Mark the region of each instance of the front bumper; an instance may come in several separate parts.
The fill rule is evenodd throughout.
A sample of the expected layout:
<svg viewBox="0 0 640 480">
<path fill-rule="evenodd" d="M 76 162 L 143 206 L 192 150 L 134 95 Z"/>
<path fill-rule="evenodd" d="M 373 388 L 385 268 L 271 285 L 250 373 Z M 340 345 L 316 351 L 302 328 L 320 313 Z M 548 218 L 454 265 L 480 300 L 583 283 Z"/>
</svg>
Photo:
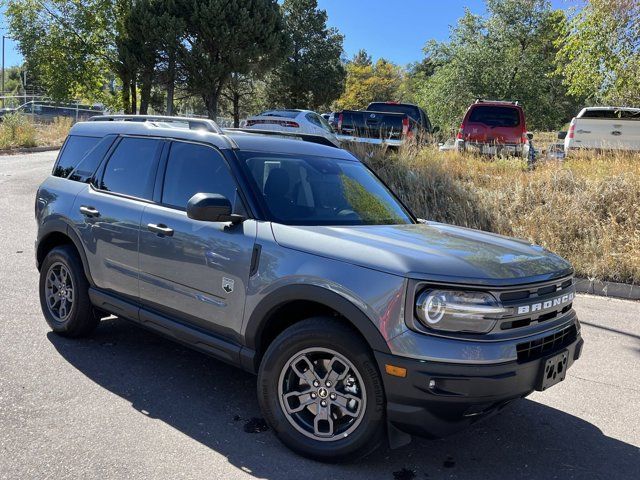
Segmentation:
<svg viewBox="0 0 640 480">
<path fill-rule="evenodd" d="M 383 376 L 387 402 L 387 419 L 392 425 L 406 433 L 430 437 L 446 436 L 470 425 L 479 419 L 497 412 L 513 400 L 527 396 L 539 385 L 545 360 L 563 350 L 568 350 L 568 368 L 581 356 L 583 341 L 578 330 L 574 340 L 535 359 L 522 362 L 518 360 L 499 364 L 455 364 L 413 359 L 390 354 L 375 352 L 376 359 Z M 407 369 L 405 378 L 389 375 L 384 371 L 387 364 Z M 435 388 L 429 388 L 430 380 L 435 380 Z"/>
</svg>

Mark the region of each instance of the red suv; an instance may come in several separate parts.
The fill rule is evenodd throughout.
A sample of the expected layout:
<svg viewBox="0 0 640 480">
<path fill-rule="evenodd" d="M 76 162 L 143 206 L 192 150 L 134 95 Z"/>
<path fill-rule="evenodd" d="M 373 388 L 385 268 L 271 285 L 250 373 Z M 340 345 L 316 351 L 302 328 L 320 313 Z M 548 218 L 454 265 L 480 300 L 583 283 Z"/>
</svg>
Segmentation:
<svg viewBox="0 0 640 480">
<path fill-rule="evenodd" d="M 467 110 L 457 136 L 456 145 L 460 151 L 475 151 L 479 153 L 490 155 L 505 154 L 520 155 L 527 158 L 534 152 L 531 144 L 532 134 L 527 132 L 524 112 L 521 106 L 516 102 L 476 100 Z"/>
</svg>

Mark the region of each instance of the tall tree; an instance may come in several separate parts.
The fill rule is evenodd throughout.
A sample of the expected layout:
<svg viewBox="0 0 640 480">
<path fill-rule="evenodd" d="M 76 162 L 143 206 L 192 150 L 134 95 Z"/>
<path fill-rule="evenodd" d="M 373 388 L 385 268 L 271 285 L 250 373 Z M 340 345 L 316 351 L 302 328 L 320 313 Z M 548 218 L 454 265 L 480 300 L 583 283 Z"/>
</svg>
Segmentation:
<svg viewBox="0 0 640 480">
<path fill-rule="evenodd" d="M 552 10 L 547 0 L 487 0 L 487 14 L 483 16 L 474 15 L 468 9 L 453 29 L 448 42 L 429 41 L 424 49 L 429 66 L 433 67 L 432 75 L 424 75 L 424 81 L 419 82 L 417 96 L 435 122 L 445 130 L 455 128 L 469 104 L 476 98 L 519 100 L 524 106 L 527 116 L 529 129 L 551 129 L 559 127 L 574 114 L 581 100 L 570 95 L 560 79 L 554 74 L 556 67 L 557 40 L 561 37 L 566 21 L 565 13 L 558 10 Z"/>
<path fill-rule="evenodd" d="M 588 97 L 589 101 L 640 106 L 640 0 L 590 0 L 570 21 L 566 29 L 566 36 L 558 43 L 562 46 L 558 52 L 558 71 L 562 76 L 571 93 Z"/>
<path fill-rule="evenodd" d="M 40 84 L 51 97 L 59 100 L 80 98 L 103 101 L 109 103 L 113 100 L 105 87 L 111 79 L 112 66 L 115 59 L 113 54 L 114 22 L 115 7 L 118 2 L 106 0 L 79 0 L 71 2 L 60 0 L 6 0 L 6 12 L 11 36 L 17 40 L 19 49 L 24 56 L 30 68 L 39 79 Z"/>
<path fill-rule="evenodd" d="M 191 93 L 202 97 L 210 118 L 216 118 L 218 114 L 218 105 L 221 93 L 233 73 L 244 74 L 263 71 L 271 66 L 281 58 L 285 42 L 283 31 L 282 19 L 277 2 L 273 0 L 217 0 L 195 1 L 184 0 L 184 7 L 187 29 L 187 34 L 180 50 L 180 57 L 188 76 L 188 87 Z"/>
<path fill-rule="evenodd" d="M 363 50 L 352 61 L 348 63 L 346 69 L 347 73 L 344 92 L 335 103 L 337 109 L 358 109 L 366 107 L 368 103 L 375 101 L 400 100 L 400 89 L 403 79 L 403 70 L 394 64 L 383 59 L 379 59 L 374 65 Z M 365 56 L 360 54 L 364 52 Z"/>
<path fill-rule="evenodd" d="M 276 70 L 272 76 L 268 91 L 268 97 L 273 105 L 291 108 L 309 108 L 315 110 L 328 105 L 340 96 L 343 86 L 345 71 L 341 61 L 343 37 L 336 29 L 327 27 L 327 15 L 325 10 L 318 9 L 317 0 L 284 0 L 282 7 L 285 24 L 285 31 L 289 38 L 289 46 L 285 60 Z"/>
</svg>

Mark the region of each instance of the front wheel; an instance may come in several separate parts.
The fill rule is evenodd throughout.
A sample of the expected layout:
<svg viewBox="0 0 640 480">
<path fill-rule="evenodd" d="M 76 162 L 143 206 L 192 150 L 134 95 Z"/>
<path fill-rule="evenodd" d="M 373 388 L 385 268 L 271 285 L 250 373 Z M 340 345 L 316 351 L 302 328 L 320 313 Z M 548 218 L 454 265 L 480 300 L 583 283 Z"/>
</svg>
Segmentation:
<svg viewBox="0 0 640 480">
<path fill-rule="evenodd" d="M 260 406 L 267 421 L 284 444 L 301 455 L 323 461 L 336 461 L 355 460 L 375 450 L 382 442 L 384 435 L 384 393 L 380 376 L 369 348 L 359 335 L 349 327 L 334 319 L 321 317 L 304 320 L 287 329 L 273 341 L 262 360 L 258 378 L 258 393 Z"/>
</svg>

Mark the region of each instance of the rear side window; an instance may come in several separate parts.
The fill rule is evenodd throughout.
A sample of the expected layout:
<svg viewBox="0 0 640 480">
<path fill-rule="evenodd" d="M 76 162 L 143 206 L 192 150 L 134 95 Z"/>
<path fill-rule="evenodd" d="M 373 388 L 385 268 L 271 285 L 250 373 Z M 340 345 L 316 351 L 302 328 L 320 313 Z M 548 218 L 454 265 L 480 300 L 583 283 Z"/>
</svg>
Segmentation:
<svg viewBox="0 0 640 480">
<path fill-rule="evenodd" d="M 480 123 L 491 126 L 512 127 L 517 127 L 520 123 L 519 109 L 515 108 L 503 106 L 488 106 L 476 106 L 472 108 L 468 121 L 474 123 Z"/>
<path fill-rule="evenodd" d="M 162 199 L 163 204 L 181 209 L 185 209 L 190 198 L 197 193 L 215 193 L 223 195 L 235 206 L 236 200 L 236 184 L 223 157 L 215 150 L 205 146 L 180 142 L 176 142 L 172 144 L 166 167 Z"/>
<path fill-rule="evenodd" d="M 101 137 L 91 137 L 71 135 L 67 140 L 52 173 L 54 176 L 66 178 L 80 162 L 89 151 L 97 144 Z"/>
<path fill-rule="evenodd" d="M 83 182 L 88 182 L 94 174 L 100 163 L 109 150 L 111 146 L 117 137 L 116 135 L 107 135 L 95 146 L 87 153 L 68 177 L 71 180 Z"/>
<path fill-rule="evenodd" d="M 158 155 L 163 142 L 155 139 L 125 137 L 120 142 L 107 162 L 99 187 L 100 189 L 144 199 L 151 199 L 153 191 Z"/>
</svg>

